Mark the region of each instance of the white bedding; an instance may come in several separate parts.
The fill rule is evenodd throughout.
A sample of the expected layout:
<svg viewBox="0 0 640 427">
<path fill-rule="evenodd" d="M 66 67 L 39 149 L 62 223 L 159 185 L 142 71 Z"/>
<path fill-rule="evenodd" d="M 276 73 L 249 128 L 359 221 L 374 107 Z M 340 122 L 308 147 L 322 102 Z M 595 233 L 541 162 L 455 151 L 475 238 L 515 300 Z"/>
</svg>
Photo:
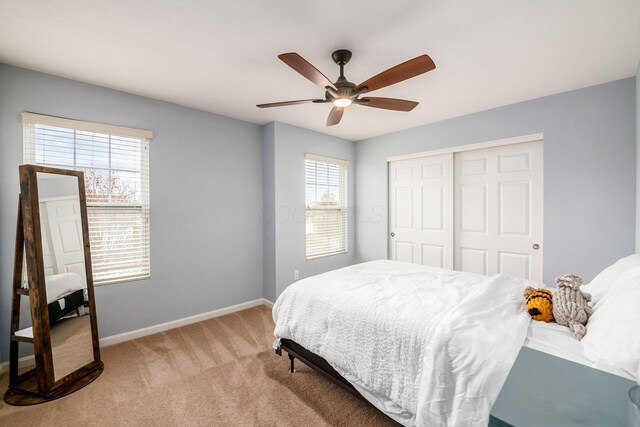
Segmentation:
<svg viewBox="0 0 640 427">
<path fill-rule="evenodd" d="M 47 304 L 51 303 L 69 294 L 81 289 L 86 289 L 86 285 L 83 278 L 79 275 L 75 273 L 63 273 L 46 276 L 45 278 L 46 286 Z"/>
<path fill-rule="evenodd" d="M 570 329 L 553 322 L 549 323 L 532 321 L 528 329 L 527 337 L 524 343 L 525 346 L 551 355 L 596 369 L 633 380 L 636 379 L 621 369 L 603 361 L 594 361 L 587 357 L 582 342 L 575 339 Z"/>
<path fill-rule="evenodd" d="M 529 326 L 527 337 L 524 344 L 527 347 L 561 358 L 584 365 L 591 366 L 591 362 L 584 354 L 584 350 L 580 341 L 574 338 L 572 332 L 568 327 L 560 325 L 554 322 L 548 323 L 537 321 L 532 321 Z"/>
<path fill-rule="evenodd" d="M 325 359 L 375 405 L 390 416 L 405 425 L 487 425 L 490 410 L 525 339 L 530 318 L 525 312 L 522 292 L 528 283 L 524 280 L 499 276 L 489 277 L 390 261 L 373 261 L 344 268 L 302 280 L 288 287 L 274 304 L 276 346 L 281 338 L 289 338 Z"/>
</svg>

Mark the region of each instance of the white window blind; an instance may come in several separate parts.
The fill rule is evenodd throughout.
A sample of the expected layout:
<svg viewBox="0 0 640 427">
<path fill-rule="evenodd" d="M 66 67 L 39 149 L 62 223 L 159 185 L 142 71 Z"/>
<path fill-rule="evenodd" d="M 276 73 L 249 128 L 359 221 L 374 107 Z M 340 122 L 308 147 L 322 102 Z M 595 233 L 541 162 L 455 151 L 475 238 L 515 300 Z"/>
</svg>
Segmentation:
<svg viewBox="0 0 640 427">
<path fill-rule="evenodd" d="M 84 172 L 94 284 L 108 284 L 150 277 L 149 200 L 149 141 L 153 135 L 148 131 L 73 120 L 23 112 L 24 134 L 24 162 L 28 163 L 68 169 L 80 170 Z"/>
<path fill-rule="evenodd" d="M 347 176 L 348 165 L 347 161 L 307 154 L 305 160 L 306 206 L 306 259 L 310 259 L 347 252 L 348 241 Z"/>
</svg>

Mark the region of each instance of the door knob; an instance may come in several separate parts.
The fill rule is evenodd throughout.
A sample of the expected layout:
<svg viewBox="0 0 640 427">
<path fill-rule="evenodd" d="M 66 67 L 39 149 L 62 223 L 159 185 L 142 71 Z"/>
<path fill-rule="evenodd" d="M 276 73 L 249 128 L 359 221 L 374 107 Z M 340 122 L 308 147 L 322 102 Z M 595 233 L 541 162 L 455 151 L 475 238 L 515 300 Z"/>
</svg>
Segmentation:
<svg viewBox="0 0 640 427">
<path fill-rule="evenodd" d="M 393 232 L 390 233 L 391 237 L 395 237 L 395 233 Z"/>
<path fill-rule="evenodd" d="M 540 248 L 539 244 L 535 243 L 534 242 L 533 246 L 532 246 L 534 250 L 538 250 Z"/>
</svg>

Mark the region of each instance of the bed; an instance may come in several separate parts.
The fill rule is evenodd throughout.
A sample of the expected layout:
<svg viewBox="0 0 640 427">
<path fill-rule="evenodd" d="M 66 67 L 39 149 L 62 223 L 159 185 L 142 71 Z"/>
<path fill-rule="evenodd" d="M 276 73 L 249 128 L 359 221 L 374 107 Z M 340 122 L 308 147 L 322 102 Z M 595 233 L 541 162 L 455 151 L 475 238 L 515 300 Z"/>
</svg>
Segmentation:
<svg viewBox="0 0 640 427">
<path fill-rule="evenodd" d="M 277 300 L 273 310 L 277 352 L 284 350 L 289 354 L 292 371 L 295 357 L 318 370 L 351 392 L 362 397 L 402 425 L 487 425 L 492 407 L 523 345 L 541 351 L 621 375 L 619 367 L 589 358 L 581 343 L 573 339 L 567 329 L 554 324 L 532 323 L 524 310 L 523 290 L 527 285 L 542 286 L 526 280 L 502 276 L 488 277 L 390 261 L 374 261 L 344 268 L 300 281 L 287 288 Z M 640 257 L 637 261 L 640 278 Z"/>
<path fill-rule="evenodd" d="M 391 261 L 373 261 L 336 270 L 297 282 L 285 290 L 274 305 L 276 348 L 290 348 L 292 342 L 323 359 L 362 396 L 393 419 L 405 425 L 486 425 L 491 407 L 526 336 L 529 318 L 523 309 L 522 291 L 527 281 L 500 276 L 490 277 Z"/>
<path fill-rule="evenodd" d="M 75 273 L 63 273 L 46 276 L 47 297 L 48 313 L 50 325 L 52 325 L 75 311 L 79 317 L 83 308 L 88 306 L 88 299 L 86 283 L 82 277 Z"/>
</svg>

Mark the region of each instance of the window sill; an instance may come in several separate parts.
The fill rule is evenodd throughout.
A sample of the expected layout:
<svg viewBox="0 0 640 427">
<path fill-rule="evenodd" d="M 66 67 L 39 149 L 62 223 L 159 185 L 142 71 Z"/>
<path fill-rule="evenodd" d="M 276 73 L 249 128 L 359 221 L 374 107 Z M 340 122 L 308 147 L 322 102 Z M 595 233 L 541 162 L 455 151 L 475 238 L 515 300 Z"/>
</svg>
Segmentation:
<svg viewBox="0 0 640 427">
<path fill-rule="evenodd" d="M 318 255 L 311 257 L 306 257 L 305 260 L 308 261 L 334 256 L 339 255 L 343 255 L 348 253 L 348 251 L 346 249 L 345 251 L 329 253 L 325 254 Z"/>
<path fill-rule="evenodd" d="M 147 276 L 132 277 L 110 280 L 106 282 L 98 283 L 100 284 L 94 283 L 94 287 L 99 287 L 113 285 L 121 284 L 131 282 L 137 281 L 148 280 L 150 279 L 150 275 L 145 275 Z"/>
</svg>

